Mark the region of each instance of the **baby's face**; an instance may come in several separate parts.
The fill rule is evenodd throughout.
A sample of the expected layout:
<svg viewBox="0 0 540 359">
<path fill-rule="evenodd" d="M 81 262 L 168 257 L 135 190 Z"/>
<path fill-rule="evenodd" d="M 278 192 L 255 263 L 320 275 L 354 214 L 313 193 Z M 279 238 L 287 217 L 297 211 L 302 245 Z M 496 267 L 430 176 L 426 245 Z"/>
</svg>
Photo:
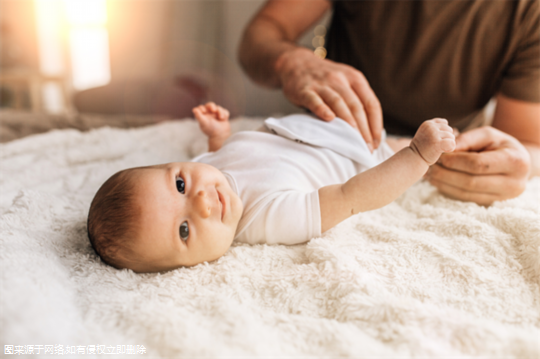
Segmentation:
<svg viewBox="0 0 540 359">
<path fill-rule="evenodd" d="M 152 272 L 173 269 L 182 266 L 189 266 L 219 258 L 227 251 L 233 241 L 238 223 L 244 210 L 240 199 L 232 189 L 224 176 L 218 169 L 206 164 L 187 162 L 185 163 L 173 163 L 138 169 L 134 173 L 135 203 L 138 207 L 140 217 L 136 225 L 138 235 L 131 248 L 135 253 L 136 260 L 130 261 L 129 268 L 139 272 Z"/>
</svg>

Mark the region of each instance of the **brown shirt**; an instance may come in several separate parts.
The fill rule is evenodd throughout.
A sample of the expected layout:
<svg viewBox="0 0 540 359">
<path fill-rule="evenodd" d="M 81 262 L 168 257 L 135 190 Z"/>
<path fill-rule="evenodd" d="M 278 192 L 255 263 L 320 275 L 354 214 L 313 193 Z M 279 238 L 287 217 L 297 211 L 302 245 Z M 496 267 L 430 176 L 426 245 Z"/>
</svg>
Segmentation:
<svg viewBox="0 0 540 359">
<path fill-rule="evenodd" d="M 389 133 L 413 135 L 421 122 L 434 117 L 447 118 L 452 126 L 464 129 L 495 94 L 499 92 L 509 97 L 530 102 L 540 102 L 540 0 L 458 0 L 338 1 L 334 3 L 334 13 L 327 39 L 328 58 L 354 67 L 363 72 L 381 103 L 384 114 L 384 124 Z"/>
</svg>

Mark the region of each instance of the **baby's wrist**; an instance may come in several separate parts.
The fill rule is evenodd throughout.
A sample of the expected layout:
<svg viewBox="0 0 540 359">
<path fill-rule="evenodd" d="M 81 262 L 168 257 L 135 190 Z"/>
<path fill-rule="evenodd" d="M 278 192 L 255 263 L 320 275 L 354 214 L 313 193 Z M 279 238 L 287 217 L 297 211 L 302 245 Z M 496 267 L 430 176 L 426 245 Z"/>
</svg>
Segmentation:
<svg viewBox="0 0 540 359">
<path fill-rule="evenodd" d="M 418 147 L 414 141 L 411 141 L 411 142 L 408 147 L 409 148 L 410 148 L 412 152 L 416 154 L 423 162 L 429 166 L 430 166 L 434 163 L 431 163 L 425 159 L 423 155 L 421 153 Z"/>
<path fill-rule="evenodd" d="M 216 138 L 214 139 L 227 138 L 230 136 L 231 132 L 230 127 L 229 128 L 223 129 L 214 129 L 208 133 L 206 133 L 209 139 Z"/>
</svg>

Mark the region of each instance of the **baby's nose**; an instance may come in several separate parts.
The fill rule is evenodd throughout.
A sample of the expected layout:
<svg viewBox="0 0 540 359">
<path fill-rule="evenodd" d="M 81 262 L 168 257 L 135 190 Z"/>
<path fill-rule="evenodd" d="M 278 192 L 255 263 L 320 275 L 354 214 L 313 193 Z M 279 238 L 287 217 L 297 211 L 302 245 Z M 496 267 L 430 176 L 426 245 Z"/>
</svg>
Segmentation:
<svg viewBox="0 0 540 359">
<path fill-rule="evenodd" d="M 197 210 L 201 216 L 201 217 L 205 218 L 209 217 L 211 213 L 211 209 L 208 197 L 205 191 L 204 190 L 200 190 L 197 194 L 196 202 L 197 206 Z"/>
</svg>

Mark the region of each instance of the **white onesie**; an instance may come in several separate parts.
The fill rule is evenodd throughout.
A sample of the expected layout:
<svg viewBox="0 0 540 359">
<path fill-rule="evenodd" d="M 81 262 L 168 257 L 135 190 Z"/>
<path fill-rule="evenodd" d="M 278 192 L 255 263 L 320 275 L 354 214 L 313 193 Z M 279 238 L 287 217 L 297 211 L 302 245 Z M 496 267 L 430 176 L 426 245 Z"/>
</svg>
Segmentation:
<svg viewBox="0 0 540 359">
<path fill-rule="evenodd" d="M 236 133 L 230 137 L 219 151 L 203 154 L 192 161 L 209 164 L 222 171 L 233 189 L 239 196 L 244 206 L 244 211 L 236 233 L 235 240 L 252 244 L 262 243 L 275 244 L 298 244 L 321 235 L 321 223 L 318 191 L 321 187 L 345 182 L 355 175 L 378 164 L 391 156 L 393 152 L 384 140 L 381 145 L 372 155 L 365 142 L 359 133 L 343 120 L 337 119 L 330 122 L 325 122 L 306 115 L 292 115 L 280 119 L 270 118 L 265 121 L 266 132 L 256 131 L 247 131 Z"/>
</svg>

